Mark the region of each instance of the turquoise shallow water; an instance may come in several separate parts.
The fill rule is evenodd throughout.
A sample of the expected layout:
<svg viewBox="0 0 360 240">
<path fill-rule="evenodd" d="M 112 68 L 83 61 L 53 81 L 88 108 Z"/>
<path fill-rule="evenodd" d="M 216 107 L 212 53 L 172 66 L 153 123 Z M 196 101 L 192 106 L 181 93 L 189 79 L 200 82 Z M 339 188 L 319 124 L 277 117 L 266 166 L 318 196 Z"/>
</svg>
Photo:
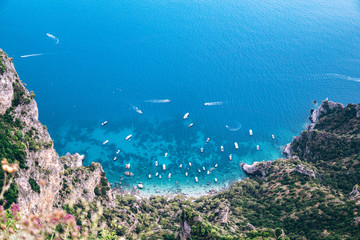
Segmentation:
<svg viewBox="0 0 360 240">
<path fill-rule="evenodd" d="M 85 165 L 95 161 L 101 162 L 111 182 L 121 181 L 124 189 L 128 190 L 141 181 L 145 186 L 144 193 L 155 193 L 156 189 L 174 192 L 179 189 L 188 194 L 201 194 L 213 188 L 222 188 L 245 176 L 240 168 L 239 163 L 275 159 L 281 156 L 281 148 L 304 128 L 314 99 L 320 101 L 326 98 L 343 103 L 360 101 L 360 1 L 321 0 L 293 1 L 278 0 L 262 1 L 190 1 L 186 0 L 166 1 L 73 1 L 69 0 L 23 1 L 0 0 L 0 46 L 13 58 L 19 74 L 30 90 L 35 90 L 41 122 L 47 125 L 58 153 L 77 152 L 86 155 Z M 131 163 L 130 171 L 134 173 L 133 177 L 124 177 L 125 163 Z M 212 169 L 217 162 L 219 166 L 208 175 L 204 171 L 198 172 L 199 168 Z M 150 99 L 170 99 L 170 103 L 151 103 Z M 218 102 L 222 105 L 204 106 L 204 102 Z M 124 137 L 133 133 L 133 139 L 127 142 Z M 186 112 L 190 113 L 188 120 L 181 119 Z M 255 136 L 249 137 L 248 129 L 253 129 Z M 233 141 L 239 142 L 239 149 L 235 150 Z M 164 162 L 167 167 L 165 173 L 160 167 Z M 106 120 L 110 123 L 102 128 L 101 123 Z M 212 138 L 208 145 L 204 143 L 207 137 Z M 136 113 L 136 107 L 142 110 L 143 114 Z M 225 149 L 224 153 L 219 152 L 221 144 Z M 156 172 L 161 173 L 161 179 L 155 177 Z M 233 153 L 233 160 L 229 161 L 228 155 Z M 170 171 L 172 175 L 171 180 L 166 179 Z M 159 161 L 159 167 L 155 168 L 155 161 Z M 187 169 L 190 160 L 193 167 Z M 187 128 L 192 121 L 195 126 Z M 108 139 L 108 145 L 101 144 Z M 202 146 L 205 153 L 199 153 Z M 270 139 L 275 133 L 275 140 Z M 195 183 L 195 176 L 200 179 Z"/>
</svg>

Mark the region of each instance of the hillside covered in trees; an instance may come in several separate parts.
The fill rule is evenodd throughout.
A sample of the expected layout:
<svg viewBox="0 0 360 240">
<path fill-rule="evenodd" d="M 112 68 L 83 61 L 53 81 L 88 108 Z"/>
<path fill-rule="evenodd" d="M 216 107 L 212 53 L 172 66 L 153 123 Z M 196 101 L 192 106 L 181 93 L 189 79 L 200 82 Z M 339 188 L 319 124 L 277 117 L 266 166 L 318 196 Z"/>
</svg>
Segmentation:
<svg viewBox="0 0 360 240">
<path fill-rule="evenodd" d="M 360 183 L 360 104 L 351 104 L 344 106 L 326 100 L 316 110 L 312 110 L 309 129 L 304 131 L 286 147 L 287 158 L 254 164 L 248 178 L 235 184 L 228 189 L 215 195 L 196 198 L 190 198 L 180 195 L 170 198 L 155 196 L 148 199 L 128 195 L 112 190 L 106 178 L 106 174 L 97 162 L 85 168 L 78 155 L 59 157 L 53 148 L 51 139 L 46 129 L 37 119 L 37 106 L 34 100 L 35 94 L 28 92 L 16 73 L 11 60 L 0 50 L 0 159 L 4 159 L 0 170 L 1 200 L 0 214 L 2 215 L 0 233 L 0 238 L 15 237 L 29 239 L 103 239 L 360 239 L 360 196 L 358 184 Z"/>
</svg>

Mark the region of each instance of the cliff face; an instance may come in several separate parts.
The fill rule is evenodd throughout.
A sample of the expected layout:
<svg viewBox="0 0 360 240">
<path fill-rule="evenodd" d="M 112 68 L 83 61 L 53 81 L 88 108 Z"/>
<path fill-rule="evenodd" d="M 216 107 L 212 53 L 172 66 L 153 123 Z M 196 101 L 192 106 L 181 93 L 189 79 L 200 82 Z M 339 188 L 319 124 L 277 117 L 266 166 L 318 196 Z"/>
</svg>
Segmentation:
<svg viewBox="0 0 360 240">
<path fill-rule="evenodd" d="M 12 61 L 0 49 L 0 159 L 6 157 L 10 162 L 19 161 L 20 169 L 16 174 L 15 183 L 12 193 L 19 205 L 24 215 L 42 210 L 50 212 L 57 208 L 64 208 L 76 217 L 81 226 L 93 227 L 91 219 L 96 216 L 100 219 L 99 226 L 107 225 L 106 230 L 119 237 L 124 236 L 129 239 L 290 239 L 327 239 L 360 239 L 360 197 L 358 185 L 360 181 L 360 105 L 350 104 L 346 106 L 325 100 L 310 116 L 311 125 L 288 145 L 285 152 L 290 157 L 269 162 L 258 162 L 251 165 L 243 164 L 243 168 L 251 177 L 233 184 L 229 189 L 213 196 L 206 196 L 196 199 L 178 195 L 171 199 L 159 196 L 155 196 L 148 199 L 138 199 L 130 195 L 112 193 L 104 171 L 99 163 L 93 163 L 87 167 L 82 166 L 83 156 L 76 154 L 59 157 L 53 147 L 52 141 L 45 127 L 38 121 L 38 110 L 33 93 L 27 91 L 16 74 Z M 0 185 L 4 175 L 0 168 Z M 87 200 L 86 207 L 79 199 Z M 100 216 L 96 214 L 98 209 L 102 209 Z M 75 203 L 71 209 L 67 203 Z"/>
<path fill-rule="evenodd" d="M 17 174 L 15 181 L 19 192 L 17 201 L 25 214 L 34 213 L 38 212 L 41 208 L 46 212 L 52 212 L 55 207 L 60 206 L 68 200 L 60 193 L 64 182 L 71 181 L 70 176 L 65 176 L 65 162 L 67 162 L 70 168 L 77 169 L 81 167 L 83 156 L 76 155 L 64 157 L 62 161 L 53 147 L 52 140 L 46 128 L 38 120 L 39 114 L 37 105 L 34 99 L 35 95 L 27 90 L 21 82 L 15 69 L 11 59 L 0 49 L 0 57 L 2 68 L 0 76 L 0 115 L 5 113 L 8 109 L 8 114 L 15 120 L 21 122 L 21 130 L 22 136 L 32 136 L 24 141 L 26 155 L 25 160 L 26 167 L 20 169 Z M 93 200 L 94 191 L 95 187 L 100 184 L 101 175 L 103 171 L 100 165 L 95 165 L 94 171 L 92 171 L 91 176 L 87 176 L 88 180 L 74 186 L 72 186 L 71 197 L 73 200 L 83 196 Z M 34 187 L 31 186 L 29 179 L 33 179 L 40 189 L 40 191 L 34 191 Z M 79 177 L 87 177 L 82 173 L 74 174 Z M 85 189 L 88 194 L 83 194 Z M 107 195 L 111 198 L 111 192 Z"/>
</svg>

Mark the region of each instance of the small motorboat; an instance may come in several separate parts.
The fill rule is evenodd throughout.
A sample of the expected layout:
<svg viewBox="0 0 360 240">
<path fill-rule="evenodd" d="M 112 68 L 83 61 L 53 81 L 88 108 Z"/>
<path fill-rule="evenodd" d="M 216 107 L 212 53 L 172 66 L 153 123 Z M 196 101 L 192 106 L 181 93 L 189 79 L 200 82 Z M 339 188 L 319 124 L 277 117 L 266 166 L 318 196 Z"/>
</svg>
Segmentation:
<svg viewBox="0 0 360 240">
<path fill-rule="evenodd" d="M 182 168 L 182 164 L 180 164 L 179 167 Z"/>
<path fill-rule="evenodd" d="M 232 154 L 230 154 L 229 156 L 230 162 L 232 159 Z"/>
<path fill-rule="evenodd" d="M 108 121 L 106 121 L 100 124 L 103 126 L 104 126 L 109 123 L 108 122 Z"/>
<path fill-rule="evenodd" d="M 166 152 L 164 156 L 165 156 L 165 159 L 167 157 L 168 153 Z"/>
<path fill-rule="evenodd" d="M 171 177 L 171 173 L 169 173 L 168 176 L 169 180 Z"/>
<path fill-rule="evenodd" d="M 207 172 L 208 176 L 210 173 L 208 170 Z"/>
<path fill-rule="evenodd" d="M 189 126 L 190 129 L 193 125 L 193 123 L 190 123 Z"/>
<path fill-rule="evenodd" d="M 187 119 L 189 115 L 189 113 L 186 113 L 183 117 L 183 119 Z"/>
<path fill-rule="evenodd" d="M 253 134 L 253 132 L 251 128 L 249 131 L 249 135 L 252 136 Z"/>
<path fill-rule="evenodd" d="M 225 147 L 221 146 L 221 152 L 224 152 L 224 148 Z"/>
<path fill-rule="evenodd" d="M 203 149 L 202 147 L 200 150 L 200 151 L 202 154 L 204 150 Z"/>
<path fill-rule="evenodd" d="M 215 181 L 216 184 L 218 180 L 217 179 L 217 178 L 214 179 Z"/>
<path fill-rule="evenodd" d="M 151 179 L 151 174 L 148 175 L 149 179 Z"/>
<path fill-rule="evenodd" d="M 155 175 L 157 177 L 159 175 L 157 171 Z"/>
<path fill-rule="evenodd" d="M 110 140 L 107 140 L 103 142 L 103 145 L 107 144 L 109 141 Z"/>
<path fill-rule="evenodd" d="M 211 138 L 207 138 L 206 141 L 206 143 L 208 143 L 210 139 Z"/>
<path fill-rule="evenodd" d="M 115 153 L 118 154 L 120 153 L 120 150 L 119 150 Z"/>
<path fill-rule="evenodd" d="M 198 178 L 196 177 L 195 176 L 195 181 L 198 182 Z"/>
<path fill-rule="evenodd" d="M 218 166 L 217 162 L 215 165 L 215 168 L 219 167 Z"/>
<path fill-rule="evenodd" d="M 189 166 L 191 167 L 191 162 L 189 162 Z"/>
<path fill-rule="evenodd" d="M 275 136 L 273 134 L 272 137 L 273 141 L 275 138 Z"/>
<path fill-rule="evenodd" d="M 131 134 L 127 136 L 126 139 L 126 140 L 130 140 L 132 136 Z"/>
<path fill-rule="evenodd" d="M 159 175 L 159 179 L 161 179 L 161 175 Z"/>
<path fill-rule="evenodd" d="M 164 163 L 163 165 L 163 169 L 165 172 L 166 168 L 166 165 Z"/>
<path fill-rule="evenodd" d="M 204 166 L 202 167 L 203 171 L 205 171 L 205 167 Z"/>
<path fill-rule="evenodd" d="M 187 173 L 186 171 L 185 176 L 188 176 L 188 172 Z"/>
<path fill-rule="evenodd" d="M 256 146 L 257 152 L 259 149 L 259 145 Z"/>
<path fill-rule="evenodd" d="M 199 173 L 201 173 L 201 171 L 202 170 L 198 169 Z"/>
<path fill-rule="evenodd" d="M 238 149 L 239 147 L 237 142 L 234 142 L 235 149 Z"/>
<path fill-rule="evenodd" d="M 130 169 L 130 163 L 126 164 L 125 168 L 128 169 Z"/>
<path fill-rule="evenodd" d="M 113 157 L 115 158 L 112 160 L 116 161 L 117 159 L 117 157 Z"/>
<path fill-rule="evenodd" d="M 155 161 L 155 166 L 158 166 L 158 161 Z"/>
</svg>

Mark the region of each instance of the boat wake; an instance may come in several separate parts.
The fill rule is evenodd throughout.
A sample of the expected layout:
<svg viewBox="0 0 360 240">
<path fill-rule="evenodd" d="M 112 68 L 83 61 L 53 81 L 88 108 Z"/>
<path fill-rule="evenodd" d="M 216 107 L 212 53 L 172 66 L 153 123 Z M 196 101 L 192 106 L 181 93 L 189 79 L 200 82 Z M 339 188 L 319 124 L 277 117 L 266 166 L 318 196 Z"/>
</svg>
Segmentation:
<svg viewBox="0 0 360 240">
<path fill-rule="evenodd" d="M 132 109 L 138 113 L 141 114 L 143 113 L 139 108 L 133 105 L 132 104 Z"/>
<path fill-rule="evenodd" d="M 145 102 L 150 103 L 169 103 L 170 101 L 170 99 L 148 99 L 150 100 L 146 100 Z"/>
<path fill-rule="evenodd" d="M 223 105 L 223 102 L 219 101 L 215 102 L 207 102 L 203 104 L 206 106 L 216 106 Z"/>
<path fill-rule="evenodd" d="M 53 35 L 49 33 L 45 34 L 50 38 L 56 41 L 55 45 L 56 43 L 56 46 L 59 42 L 59 39 Z"/>
<path fill-rule="evenodd" d="M 360 78 L 353 77 L 340 74 L 333 73 L 329 73 L 325 75 L 337 78 L 344 80 L 346 80 L 356 82 L 360 82 Z"/>
<path fill-rule="evenodd" d="M 36 54 L 32 54 L 20 56 L 22 58 L 24 58 L 33 57 L 45 55 L 42 53 L 38 53 Z"/>
<path fill-rule="evenodd" d="M 242 127 L 240 123 L 239 122 L 235 128 L 231 128 L 229 125 L 225 125 L 228 130 L 231 131 L 237 131 L 241 129 L 241 127 Z"/>
</svg>

